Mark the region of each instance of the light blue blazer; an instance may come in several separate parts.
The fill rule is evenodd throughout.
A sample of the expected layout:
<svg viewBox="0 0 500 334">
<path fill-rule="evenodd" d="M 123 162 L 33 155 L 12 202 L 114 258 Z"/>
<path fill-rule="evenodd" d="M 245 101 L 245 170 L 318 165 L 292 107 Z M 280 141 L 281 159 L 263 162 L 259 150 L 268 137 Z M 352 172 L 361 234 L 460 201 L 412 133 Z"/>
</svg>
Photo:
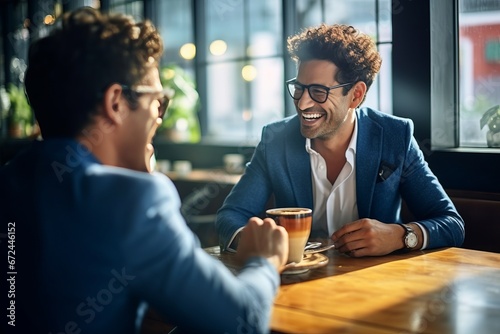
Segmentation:
<svg viewBox="0 0 500 334">
<path fill-rule="evenodd" d="M 17 272 L 15 297 L 16 315 L 16 333 L 59 333 L 73 327 L 72 333 L 138 334 L 146 303 L 153 307 L 168 322 L 176 324 L 183 333 L 240 333 L 242 324 L 248 332 L 261 333 L 268 331 L 273 298 L 279 286 L 279 275 L 273 266 L 262 257 L 251 257 L 236 277 L 220 262 L 206 253 L 181 216 L 178 193 L 171 181 L 160 173 L 149 174 L 101 164 L 91 153 L 72 139 L 51 139 L 33 143 L 28 150 L 0 168 L 0 224 L 15 231 L 16 268 Z"/>
<path fill-rule="evenodd" d="M 411 120 L 388 115 L 369 108 L 357 109 L 358 135 L 356 154 L 356 192 L 359 217 L 376 219 L 386 223 L 401 223 L 401 205 L 403 199 L 417 222 L 425 227 L 429 236 L 427 249 L 448 246 L 459 246 L 463 243 L 465 234 L 463 220 L 435 176 L 429 168 L 413 135 L 413 124 Z M 295 206 L 313 208 L 312 182 L 309 155 L 305 149 L 305 139 L 300 133 L 299 118 L 295 115 L 263 127 L 261 140 L 240 181 L 233 189 L 218 212 L 216 222 L 216 228 L 219 234 L 221 248 L 226 249 L 231 238 L 238 228 L 243 227 L 251 216 L 262 216 L 270 196 L 274 195 L 275 207 L 286 207 Z"/>
</svg>

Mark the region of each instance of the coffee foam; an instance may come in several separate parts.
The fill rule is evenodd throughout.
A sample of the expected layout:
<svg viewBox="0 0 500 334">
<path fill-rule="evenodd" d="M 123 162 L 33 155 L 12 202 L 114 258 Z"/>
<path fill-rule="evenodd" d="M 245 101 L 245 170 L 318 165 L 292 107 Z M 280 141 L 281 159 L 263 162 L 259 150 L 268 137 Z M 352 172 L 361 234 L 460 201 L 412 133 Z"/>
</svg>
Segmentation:
<svg viewBox="0 0 500 334">
<path fill-rule="evenodd" d="M 270 209 L 265 212 L 269 214 L 270 215 L 305 215 L 310 214 L 312 213 L 310 209 L 302 208 L 279 208 L 277 209 Z"/>
</svg>

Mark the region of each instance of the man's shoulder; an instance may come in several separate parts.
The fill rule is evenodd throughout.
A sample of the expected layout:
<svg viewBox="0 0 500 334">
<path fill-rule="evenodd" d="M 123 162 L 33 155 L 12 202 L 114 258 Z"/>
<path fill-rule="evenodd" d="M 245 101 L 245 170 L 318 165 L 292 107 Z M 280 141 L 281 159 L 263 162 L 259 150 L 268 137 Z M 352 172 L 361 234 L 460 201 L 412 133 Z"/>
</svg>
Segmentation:
<svg viewBox="0 0 500 334">
<path fill-rule="evenodd" d="M 132 216 L 145 210 L 165 210 L 180 207 L 180 201 L 177 190 L 171 180 L 165 175 L 158 173 L 152 173 L 140 172 L 117 167 L 94 164 L 85 169 L 84 177 L 78 183 L 81 190 L 80 192 L 83 197 L 94 203 L 93 206 L 97 207 L 105 203 L 106 207 L 121 208 L 125 209 Z"/>
<path fill-rule="evenodd" d="M 119 189 L 135 189 L 136 191 L 147 190 L 149 195 L 152 192 L 162 192 L 163 190 L 170 189 L 173 185 L 171 181 L 165 175 L 158 173 L 151 173 L 141 172 L 119 167 L 110 166 L 94 163 L 95 164 L 90 164 L 84 168 L 84 174 L 85 182 L 92 184 L 95 187 L 100 187 L 112 189 L 118 188 Z"/>
<path fill-rule="evenodd" d="M 405 125 L 412 124 L 411 119 L 397 116 L 390 114 L 368 107 L 364 107 L 359 109 L 358 110 L 358 117 L 361 122 L 368 120 L 372 121 L 381 125 L 381 126 L 398 124 Z"/>
<path fill-rule="evenodd" d="M 359 130 L 363 132 L 371 128 L 378 128 L 390 136 L 412 135 L 414 127 L 412 119 L 400 117 L 382 112 L 368 107 L 358 109 Z"/>
<path fill-rule="evenodd" d="M 298 118 L 296 114 L 283 118 L 278 120 L 276 120 L 265 125 L 264 129 L 275 129 L 280 128 L 282 129 L 286 127 L 288 128 L 293 127 L 297 127 L 299 126 L 299 122 Z"/>
<path fill-rule="evenodd" d="M 268 124 L 264 126 L 260 143 L 261 146 L 265 146 L 279 151 L 283 151 L 284 147 L 290 147 L 303 148 L 305 144 L 305 137 L 301 136 L 300 125 L 300 121 L 297 115 L 293 115 Z"/>
<path fill-rule="evenodd" d="M 272 137 L 273 140 L 287 139 L 287 140 L 294 137 L 303 138 L 300 134 L 300 120 L 296 114 L 291 116 L 286 117 L 267 124 L 263 127 L 263 136 L 266 136 L 269 141 Z"/>
</svg>

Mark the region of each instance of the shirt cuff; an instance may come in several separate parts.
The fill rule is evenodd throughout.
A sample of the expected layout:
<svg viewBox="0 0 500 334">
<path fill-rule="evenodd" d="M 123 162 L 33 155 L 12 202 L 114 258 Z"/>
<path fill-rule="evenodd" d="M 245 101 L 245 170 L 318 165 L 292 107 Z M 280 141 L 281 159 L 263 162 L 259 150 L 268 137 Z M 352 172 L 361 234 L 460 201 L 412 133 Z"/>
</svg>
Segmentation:
<svg viewBox="0 0 500 334">
<path fill-rule="evenodd" d="M 422 250 L 426 249 L 426 248 L 428 244 L 428 233 L 425 227 L 422 225 L 416 222 L 414 222 L 415 224 L 419 226 L 422 232 L 423 238 L 423 243 L 421 249 Z"/>
<path fill-rule="evenodd" d="M 234 240 L 239 233 L 243 230 L 244 226 L 239 228 L 235 231 L 235 232 L 230 239 L 228 243 L 227 249 L 226 249 L 227 251 L 235 253 L 236 251 L 237 250 L 231 247 Z"/>
</svg>

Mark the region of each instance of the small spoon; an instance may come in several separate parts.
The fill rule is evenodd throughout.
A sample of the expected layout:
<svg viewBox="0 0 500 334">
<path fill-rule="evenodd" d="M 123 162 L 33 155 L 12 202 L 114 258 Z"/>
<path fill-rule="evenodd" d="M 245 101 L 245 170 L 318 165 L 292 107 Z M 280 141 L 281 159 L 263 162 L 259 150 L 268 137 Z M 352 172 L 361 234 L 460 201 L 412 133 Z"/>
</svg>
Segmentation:
<svg viewBox="0 0 500 334">
<path fill-rule="evenodd" d="M 304 250 L 316 248 L 320 247 L 323 244 L 320 242 L 307 242 L 306 247 L 305 245 Z"/>
</svg>

